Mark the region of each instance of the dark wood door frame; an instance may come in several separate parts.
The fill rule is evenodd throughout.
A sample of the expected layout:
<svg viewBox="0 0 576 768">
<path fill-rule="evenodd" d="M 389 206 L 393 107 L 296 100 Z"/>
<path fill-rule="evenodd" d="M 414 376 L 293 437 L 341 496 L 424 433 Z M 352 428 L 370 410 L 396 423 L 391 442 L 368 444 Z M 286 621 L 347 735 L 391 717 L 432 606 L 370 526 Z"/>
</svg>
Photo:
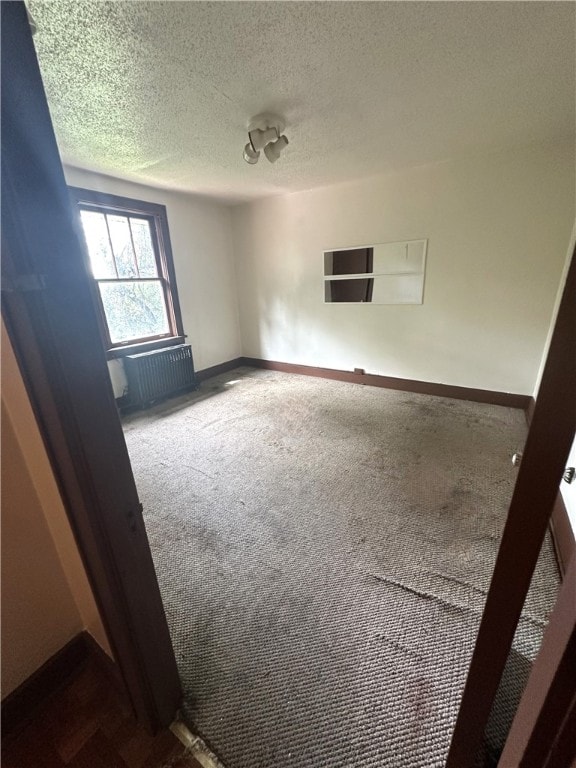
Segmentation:
<svg viewBox="0 0 576 768">
<path fill-rule="evenodd" d="M 553 612 L 515 717 L 498 768 L 513 768 L 518 765 L 527 768 L 541 768 L 546 765 L 552 768 L 568 768 L 576 755 L 576 730 L 572 731 L 571 742 L 562 736 L 576 697 L 576 561 L 573 557 L 567 571 Z"/>
<path fill-rule="evenodd" d="M 571 560 L 576 552 L 576 541 L 565 503 L 561 491 L 559 490 L 552 512 L 550 520 L 550 530 L 558 566 L 561 577 L 564 578 Z M 535 399 L 530 397 L 530 403 L 525 412 L 528 426 L 530 428 L 535 404 Z"/>
<path fill-rule="evenodd" d="M 60 161 L 25 8 L 23 2 L 1 2 L 2 63 L 2 312 L 84 562 L 121 673 L 138 720 L 153 731 L 172 722 L 181 702 L 181 690 L 174 655 L 142 517 L 141 508 L 114 399 L 91 290 L 74 224 L 71 204 Z"/>
<path fill-rule="evenodd" d="M 571 259 L 537 399 L 489 590 L 450 748 L 446 768 L 472 768 L 480 745 L 505 665 L 556 499 L 576 429 L 576 249 Z"/>
</svg>

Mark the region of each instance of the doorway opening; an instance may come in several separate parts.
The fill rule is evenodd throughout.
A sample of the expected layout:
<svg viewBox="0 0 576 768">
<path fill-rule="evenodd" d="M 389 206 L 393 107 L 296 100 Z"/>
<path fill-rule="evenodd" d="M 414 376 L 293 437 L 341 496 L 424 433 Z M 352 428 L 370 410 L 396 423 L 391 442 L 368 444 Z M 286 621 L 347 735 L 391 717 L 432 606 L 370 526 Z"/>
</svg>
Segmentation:
<svg viewBox="0 0 576 768">
<path fill-rule="evenodd" d="M 84 263 L 33 51 L 23 27 L 23 6 L 13 3 L 15 28 L 25 47 L 23 79 L 32 78 L 34 98 L 19 100 L 17 87 L 8 92 L 6 198 L 9 290 L 5 313 L 103 611 L 139 716 L 153 726 L 166 723 L 181 702 L 175 663 L 180 666 L 188 715 L 232 768 L 236 763 L 305 765 L 336 753 L 342 765 L 369 758 L 404 761 L 407 755 L 431 754 L 439 766 L 446 757 L 486 592 L 489 578 L 514 481 L 508 458 L 524 440 L 523 413 L 498 405 L 407 392 L 267 371 L 243 366 L 208 382 L 203 390 L 131 415 L 123 424 L 133 467 L 128 460 L 100 335 L 93 288 Z M 521 652 L 529 659 L 537 652 L 529 643 L 545 623 L 545 593 L 554 600 L 550 547 L 546 545 L 534 584 L 541 592 L 520 619 Z M 546 488 L 557 486 L 568 424 L 553 448 Z M 558 389 L 550 384 L 540 412 L 557 415 L 550 403 Z M 163 609 L 150 559 L 149 542 L 163 592 Z M 33 211 L 45 228 L 26 231 Z M 531 575 L 531 563 L 522 561 L 524 575 Z M 32 164 L 21 165 L 33 146 Z M 175 660 L 167 630 L 171 630 L 177 656 Z"/>
</svg>

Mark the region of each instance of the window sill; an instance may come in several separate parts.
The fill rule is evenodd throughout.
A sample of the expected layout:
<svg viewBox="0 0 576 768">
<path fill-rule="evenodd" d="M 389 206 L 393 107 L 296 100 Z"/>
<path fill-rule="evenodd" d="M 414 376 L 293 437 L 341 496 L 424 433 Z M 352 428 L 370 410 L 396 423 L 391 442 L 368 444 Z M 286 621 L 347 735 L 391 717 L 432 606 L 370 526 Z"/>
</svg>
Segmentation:
<svg viewBox="0 0 576 768">
<path fill-rule="evenodd" d="M 117 347 L 107 350 L 106 354 L 107 360 L 119 359 L 129 355 L 142 353 L 177 345 L 185 343 L 185 336 L 177 336 L 173 337 L 169 337 L 148 342 L 144 342 L 128 345 L 121 347 Z"/>
</svg>

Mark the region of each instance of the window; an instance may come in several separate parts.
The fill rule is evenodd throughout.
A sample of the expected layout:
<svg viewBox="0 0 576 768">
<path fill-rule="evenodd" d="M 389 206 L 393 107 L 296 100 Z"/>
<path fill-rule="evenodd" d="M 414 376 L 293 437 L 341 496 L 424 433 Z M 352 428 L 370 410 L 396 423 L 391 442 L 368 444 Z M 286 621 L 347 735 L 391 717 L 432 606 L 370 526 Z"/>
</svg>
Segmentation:
<svg viewBox="0 0 576 768">
<path fill-rule="evenodd" d="M 174 275 L 166 213 L 164 206 L 74 188 L 70 188 L 78 208 L 86 247 L 88 267 L 95 281 L 97 305 L 100 311 L 101 328 L 109 357 L 117 357 L 130 353 L 184 342 L 184 338 Z"/>
</svg>

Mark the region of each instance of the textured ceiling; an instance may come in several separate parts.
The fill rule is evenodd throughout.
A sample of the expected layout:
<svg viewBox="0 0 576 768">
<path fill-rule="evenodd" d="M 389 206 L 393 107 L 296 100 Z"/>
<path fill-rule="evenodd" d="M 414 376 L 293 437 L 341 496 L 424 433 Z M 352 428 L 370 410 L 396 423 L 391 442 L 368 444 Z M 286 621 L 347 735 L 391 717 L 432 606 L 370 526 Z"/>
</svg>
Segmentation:
<svg viewBox="0 0 576 768">
<path fill-rule="evenodd" d="M 213 2 L 111 2 L 68 0 L 30 0 L 29 7 L 39 30 L 34 38 L 64 162 L 119 177 L 233 201 L 325 185 L 457 156 L 462 153 L 571 136 L 575 128 L 575 4 L 560 2 Z M 257 166 L 249 166 L 241 159 L 248 118 L 266 109 L 285 116 L 290 144 L 275 166 L 261 158 Z"/>
</svg>

